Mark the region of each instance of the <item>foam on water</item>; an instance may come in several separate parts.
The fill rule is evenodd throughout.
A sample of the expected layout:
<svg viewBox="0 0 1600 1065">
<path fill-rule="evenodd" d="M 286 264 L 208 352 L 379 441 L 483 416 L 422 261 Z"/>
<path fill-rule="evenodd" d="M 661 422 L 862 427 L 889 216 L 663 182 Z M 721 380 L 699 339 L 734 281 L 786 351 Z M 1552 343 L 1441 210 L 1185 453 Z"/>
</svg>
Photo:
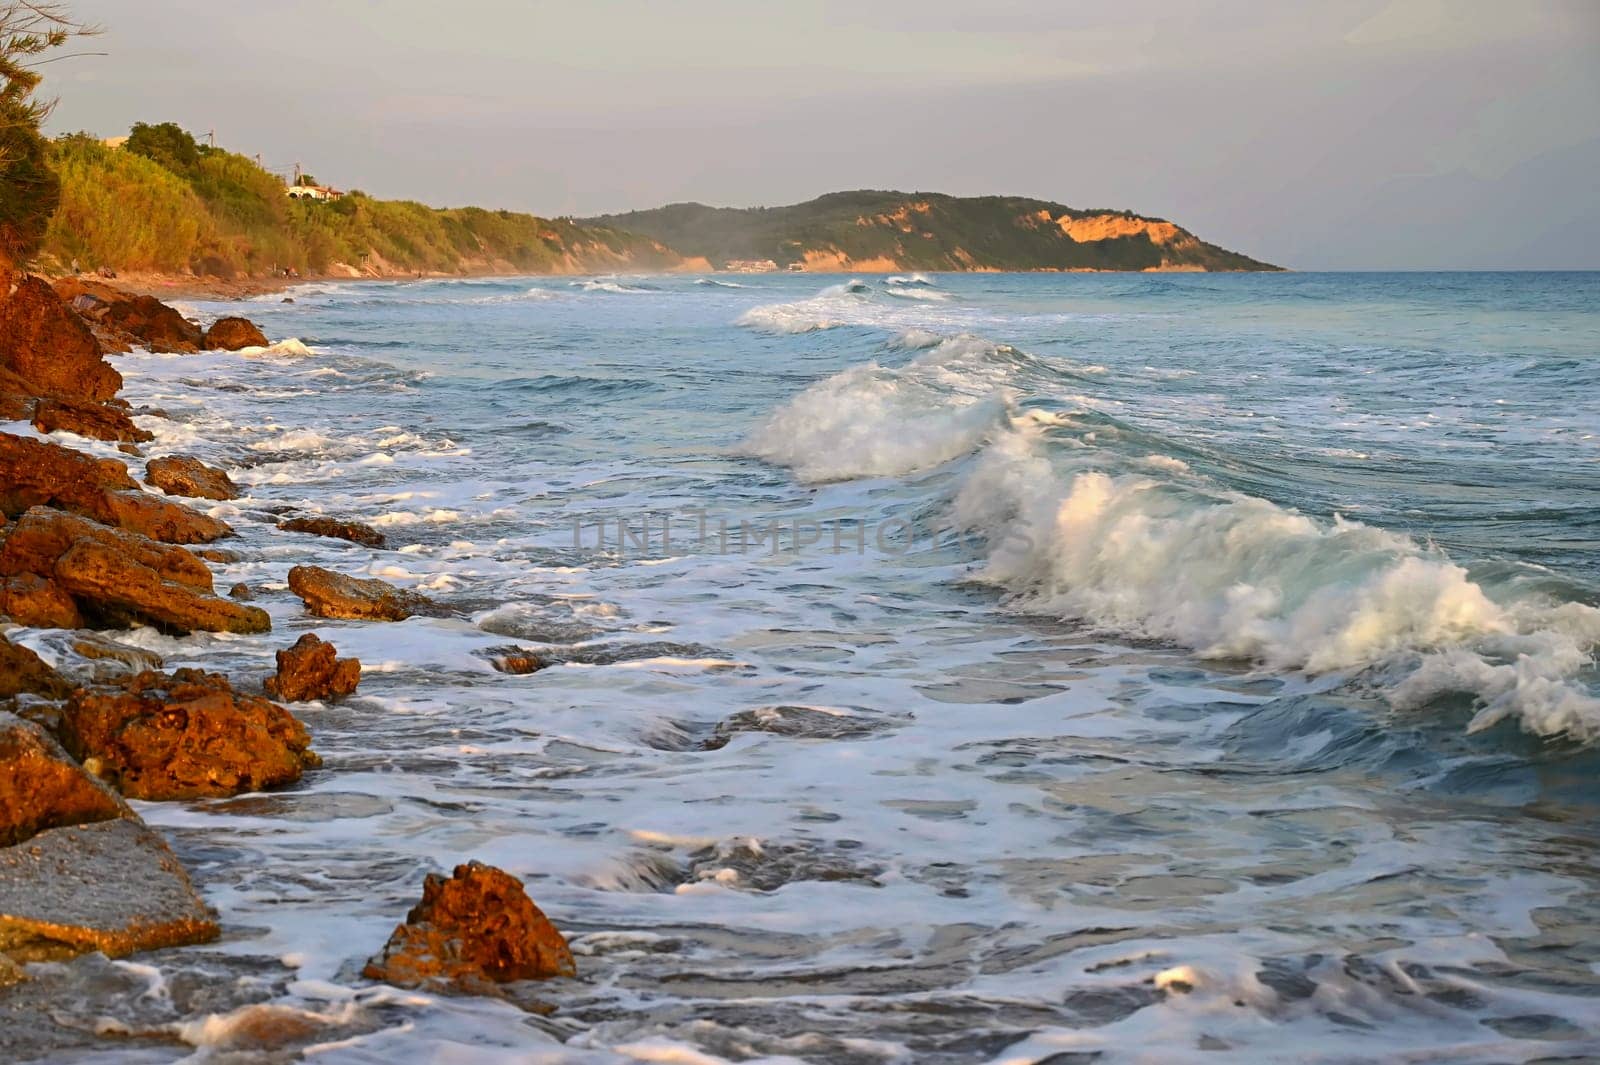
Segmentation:
<svg viewBox="0 0 1600 1065">
<path fill-rule="evenodd" d="M 944 303 L 777 274 L 734 290 L 657 277 L 654 300 L 533 279 L 333 285 L 251 308 L 269 335 L 314 338 L 315 359 L 124 355 L 127 395 L 156 455 L 187 453 L 228 470 L 245 494 L 212 509 L 239 530 L 215 583 L 247 583 L 275 626 L 267 636 L 109 634 L 178 666 L 223 669 L 248 689 L 300 633 L 312 630 L 364 664 L 356 697 L 296 705 L 326 763 L 294 789 L 222 800 L 143 805 L 220 914 L 226 935 L 209 947 L 40 967 L 0 1000 L 1 1039 L 35 1039 L 49 1061 L 293 1058 L 345 1063 L 412 1060 L 933 1062 L 1280 1060 L 1532 1061 L 1600 1056 L 1592 944 L 1600 933 L 1594 874 L 1594 607 L 1590 428 L 1572 414 L 1600 339 L 1593 282 L 1529 278 L 1207 278 L 939 276 Z M 472 857 L 506 867 L 571 939 L 582 976 L 530 989 L 553 1009 L 371 986 L 359 970 L 417 898 L 423 876 Z M 449 614 L 380 625 L 309 618 L 285 582 L 298 563 L 376 577 L 437 597 Z M 719 546 L 715 523 L 838 517 L 868 533 L 841 550 Z M 356 518 L 384 528 L 390 551 L 276 530 L 291 512 Z M 900 519 L 947 525 L 959 518 L 971 536 L 903 551 L 869 531 Z M 70 661 L 70 633 L 11 633 L 56 662 Z M 499 672 L 511 655 L 546 663 L 531 675 Z M 531 286 L 559 288 L 562 299 L 517 299 Z"/>
</svg>

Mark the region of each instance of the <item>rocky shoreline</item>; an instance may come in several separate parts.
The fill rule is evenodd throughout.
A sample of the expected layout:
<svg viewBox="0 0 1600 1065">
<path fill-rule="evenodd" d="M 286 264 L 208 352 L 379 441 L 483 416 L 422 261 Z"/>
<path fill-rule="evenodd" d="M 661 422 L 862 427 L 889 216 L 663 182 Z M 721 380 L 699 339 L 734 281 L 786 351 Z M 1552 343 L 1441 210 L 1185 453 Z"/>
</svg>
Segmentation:
<svg viewBox="0 0 1600 1065">
<path fill-rule="evenodd" d="M 171 850 L 128 803 L 228 797 L 292 785 L 321 766 L 308 728 L 283 703 L 340 699 L 356 691 L 362 665 L 309 632 L 277 653 L 277 671 L 268 676 L 232 676 L 190 668 L 166 669 L 160 657 L 115 637 L 116 631 L 148 625 L 165 634 L 270 632 L 272 621 L 243 583 L 219 595 L 208 563 L 229 561 L 230 525 L 181 500 L 230 500 L 239 494 L 227 472 L 178 454 L 137 464 L 151 435 L 132 418 L 162 413 L 133 409 L 118 397 L 123 379 L 107 356 L 137 348 L 163 354 L 265 348 L 269 340 L 247 319 L 225 316 L 204 329 L 164 303 L 95 280 L 0 277 L 0 420 L 25 423 L 33 432 L 0 430 L 0 802 L 0 1001 L 29 984 L 32 966 L 98 952 L 109 958 L 215 940 L 227 921 L 210 909 Z M 522 981 L 573 974 L 572 956 L 561 936 L 508 874 L 473 862 L 423 884 L 423 900 L 386 944 L 374 943 L 366 978 L 394 985 L 534 1001 L 514 987 Z M 382 622 L 449 612 L 420 594 L 315 566 L 296 566 L 287 582 L 310 616 Z M 369 550 L 383 547 L 383 535 L 360 522 L 289 517 L 277 524 L 285 536 L 330 536 Z M 14 639 L 18 630 L 72 630 L 66 641 L 51 641 L 51 662 Z M 129 463 L 68 447 L 72 435 L 113 444 Z"/>
</svg>

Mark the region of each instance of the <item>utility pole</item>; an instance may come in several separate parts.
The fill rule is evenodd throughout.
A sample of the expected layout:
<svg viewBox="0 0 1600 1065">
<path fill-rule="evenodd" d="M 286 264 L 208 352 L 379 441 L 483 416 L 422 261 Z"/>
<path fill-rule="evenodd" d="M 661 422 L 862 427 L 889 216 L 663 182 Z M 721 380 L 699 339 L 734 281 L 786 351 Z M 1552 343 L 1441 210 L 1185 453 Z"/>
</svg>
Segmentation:
<svg viewBox="0 0 1600 1065">
<path fill-rule="evenodd" d="M 296 187 L 300 185 L 302 173 L 301 164 L 297 161 L 293 164 L 294 170 L 294 176 L 292 184 Z"/>
<path fill-rule="evenodd" d="M 216 145 L 215 130 L 213 129 L 209 130 L 207 135 L 210 148 L 215 149 Z"/>
</svg>

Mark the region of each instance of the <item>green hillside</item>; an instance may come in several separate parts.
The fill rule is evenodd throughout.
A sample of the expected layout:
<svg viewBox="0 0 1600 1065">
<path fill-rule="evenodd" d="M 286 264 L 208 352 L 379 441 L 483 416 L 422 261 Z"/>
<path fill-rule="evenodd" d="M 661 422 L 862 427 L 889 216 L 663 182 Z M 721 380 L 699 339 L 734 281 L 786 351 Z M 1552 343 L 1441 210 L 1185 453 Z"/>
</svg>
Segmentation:
<svg viewBox="0 0 1600 1065">
<path fill-rule="evenodd" d="M 716 208 L 690 202 L 588 220 L 652 237 L 687 256 L 704 256 L 720 267 L 730 260 L 773 260 L 780 268 L 800 263 L 811 269 L 995 270 L 1275 270 L 1279 268 L 1203 241 L 1172 223 L 1123 211 L 1074 209 L 1056 203 L 1019 197 L 956 197 L 940 194 L 885 191 L 857 191 L 828 194 L 802 204 L 770 208 Z"/>
<path fill-rule="evenodd" d="M 329 202 L 290 199 L 282 180 L 244 156 L 198 144 L 185 132 L 170 123 L 137 127 L 126 145 L 113 148 L 88 135 L 67 135 L 49 143 L 48 162 L 60 177 L 60 198 L 40 250 L 40 258 L 59 269 L 76 259 L 84 269 L 186 273 L 213 277 L 266 276 L 277 270 L 382 274 L 485 271 L 572 272 L 618 269 L 668 269 L 677 264 L 678 257 L 654 241 L 605 227 L 480 208 L 440 209 L 409 201 L 385 201 L 355 191 Z"/>
</svg>

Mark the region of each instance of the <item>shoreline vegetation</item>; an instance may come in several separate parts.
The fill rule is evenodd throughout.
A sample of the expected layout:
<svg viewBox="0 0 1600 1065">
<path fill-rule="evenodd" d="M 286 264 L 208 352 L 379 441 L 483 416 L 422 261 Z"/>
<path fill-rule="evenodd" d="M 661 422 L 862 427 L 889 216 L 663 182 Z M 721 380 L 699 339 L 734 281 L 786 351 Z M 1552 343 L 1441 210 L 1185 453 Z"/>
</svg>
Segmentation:
<svg viewBox="0 0 1600 1065">
<path fill-rule="evenodd" d="M 786 207 L 737 209 L 685 204 L 586 219 L 554 218 L 477 207 L 445 208 L 323 188 L 306 174 L 292 187 L 248 156 L 205 145 L 174 123 L 137 124 L 127 137 L 107 141 L 79 132 L 44 142 L 43 160 L 59 178 L 59 196 L 39 244 L 36 269 L 57 278 L 78 270 L 113 274 L 143 292 L 230 298 L 262 294 L 298 281 L 661 272 L 1124 271 L 1266 271 L 1282 269 L 1205 242 L 1174 223 L 1121 210 L 1082 211 L 1042 200 L 877 191 L 840 192 Z"/>
</svg>

